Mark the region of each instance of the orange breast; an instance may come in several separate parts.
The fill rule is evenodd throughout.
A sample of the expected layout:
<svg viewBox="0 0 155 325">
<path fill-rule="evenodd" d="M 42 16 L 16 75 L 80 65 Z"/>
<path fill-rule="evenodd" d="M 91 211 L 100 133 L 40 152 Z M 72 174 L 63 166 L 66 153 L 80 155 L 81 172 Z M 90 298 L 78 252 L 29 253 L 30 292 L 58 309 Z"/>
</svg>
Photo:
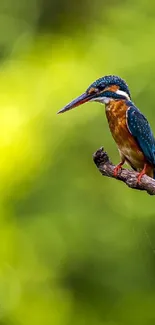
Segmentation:
<svg viewBox="0 0 155 325">
<path fill-rule="evenodd" d="M 127 126 L 126 121 L 126 112 L 128 108 L 125 104 L 125 100 L 122 100 L 118 101 L 112 101 L 107 105 L 106 106 L 106 114 L 111 132 L 114 139 L 117 144 L 118 147 L 121 154 L 132 167 L 139 169 L 143 168 L 145 160 L 144 154 L 142 152 L 140 148 L 136 142 L 134 138 L 130 133 Z"/>
</svg>

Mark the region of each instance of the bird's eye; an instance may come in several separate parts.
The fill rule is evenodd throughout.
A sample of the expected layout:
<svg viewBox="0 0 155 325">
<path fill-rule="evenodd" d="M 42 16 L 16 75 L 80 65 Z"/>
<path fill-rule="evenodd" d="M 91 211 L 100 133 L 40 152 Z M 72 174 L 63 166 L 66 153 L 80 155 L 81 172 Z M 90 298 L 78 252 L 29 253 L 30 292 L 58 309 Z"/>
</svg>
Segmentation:
<svg viewBox="0 0 155 325">
<path fill-rule="evenodd" d="M 100 91 L 104 90 L 105 86 L 102 84 L 101 84 L 97 86 L 98 90 L 99 91 Z"/>
</svg>

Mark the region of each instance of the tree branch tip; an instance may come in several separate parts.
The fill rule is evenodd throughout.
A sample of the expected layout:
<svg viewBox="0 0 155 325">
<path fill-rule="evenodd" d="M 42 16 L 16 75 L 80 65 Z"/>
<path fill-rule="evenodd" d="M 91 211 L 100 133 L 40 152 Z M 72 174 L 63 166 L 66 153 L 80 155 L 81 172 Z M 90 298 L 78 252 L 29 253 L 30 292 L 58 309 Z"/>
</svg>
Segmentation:
<svg viewBox="0 0 155 325">
<path fill-rule="evenodd" d="M 147 193 L 151 195 L 155 195 L 155 180 L 150 177 L 146 175 L 143 176 L 139 185 L 137 182 L 137 177 L 138 173 L 132 170 L 121 168 L 116 179 L 116 176 L 115 178 L 113 172 L 115 167 L 111 162 L 107 153 L 108 152 L 105 152 L 103 147 L 100 147 L 93 155 L 93 159 L 95 164 L 99 170 L 102 175 L 105 176 L 113 178 L 124 183 L 129 187 L 136 190 L 146 191 Z"/>
</svg>

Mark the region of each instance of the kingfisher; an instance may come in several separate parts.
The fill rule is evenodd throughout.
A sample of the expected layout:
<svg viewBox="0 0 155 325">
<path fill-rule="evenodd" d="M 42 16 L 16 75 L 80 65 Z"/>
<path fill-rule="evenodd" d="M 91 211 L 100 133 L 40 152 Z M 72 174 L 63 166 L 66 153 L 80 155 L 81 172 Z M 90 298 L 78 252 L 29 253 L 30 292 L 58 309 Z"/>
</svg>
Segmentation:
<svg viewBox="0 0 155 325">
<path fill-rule="evenodd" d="M 140 183 L 142 176 L 145 174 L 155 179 L 155 139 L 150 126 L 146 118 L 134 104 L 131 99 L 131 95 L 127 83 L 120 77 L 112 75 L 108 75 L 100 78 L 93 82 L 82 95 L 73 100 L 58 112 L 58 114 L 63 113 L 87 102 L 95 101 L 105 105 L 105 111 L 111 133 L 117 145 L 120 156 L 120 161 L 114 169 L 114 176 L 116 177 L 124 163 L 130 165 L 132 169 L 138 172 L 137 183 Z"/>
</svg>

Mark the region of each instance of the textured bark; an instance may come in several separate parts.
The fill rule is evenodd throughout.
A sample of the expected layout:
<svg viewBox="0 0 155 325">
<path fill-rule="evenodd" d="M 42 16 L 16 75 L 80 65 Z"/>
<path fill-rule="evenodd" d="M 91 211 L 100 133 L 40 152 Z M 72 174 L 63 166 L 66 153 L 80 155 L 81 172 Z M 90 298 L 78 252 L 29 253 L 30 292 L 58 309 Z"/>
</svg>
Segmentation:
<svg viewBox="0 0 155 325">
<path fill-rule="evenodd" d="M 142 190 L 147 192 L 147 193 L 151 195 L 155 195 L 155 180 L 146 175 L 143 176 L 140 182 L 140 184 L 137 183 L 137 179 L 138 173 L 134 171 L 122 168 L 123 169 L 119 170 L 117 178 L 113 175 L 114 169 L 116 166 L 113 165 L 109 158 L 107 153 L 104 150 L 104 148 L 101 148 L 95 152 L 93 156 L 93 158 L 94 162 L 102 175 L 105 176 L 109 177 L 114 178 L 125 183 L 128 187 L 138 190 Z"/>
</svg>

